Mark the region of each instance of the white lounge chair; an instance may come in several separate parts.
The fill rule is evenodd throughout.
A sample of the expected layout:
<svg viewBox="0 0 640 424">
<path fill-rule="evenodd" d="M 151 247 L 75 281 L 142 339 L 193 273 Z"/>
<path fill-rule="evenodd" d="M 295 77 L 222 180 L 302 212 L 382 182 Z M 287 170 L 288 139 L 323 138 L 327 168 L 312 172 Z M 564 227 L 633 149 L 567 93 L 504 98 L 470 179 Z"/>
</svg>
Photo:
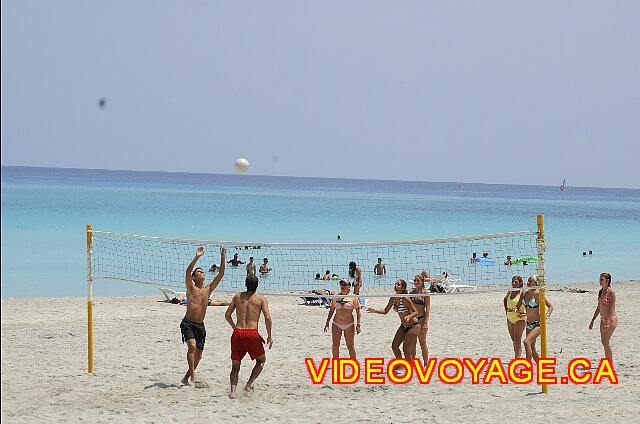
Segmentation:
<svg viewBox="0 0 640 424">
<path fill-rule="evenodd" d="M 171 289 L 165 288 L 159 288 L 159 289 L 165 297 L 167 302 L 171 302 L 174 298 L 179 298 L 177 299 L 182 300 L 187 297 L 186 296 L 186 292 L 177 292 Z"/>
<path fill-rule="evenodd" d="M 448 277 L 440 281 L 440 283 L 445 289 L 446 293 L 461 292 L 467 290 L 477 291 L 477 287 L 473 285 L 463 284 L 459 284 L 461 280 Z"/>
</svg>

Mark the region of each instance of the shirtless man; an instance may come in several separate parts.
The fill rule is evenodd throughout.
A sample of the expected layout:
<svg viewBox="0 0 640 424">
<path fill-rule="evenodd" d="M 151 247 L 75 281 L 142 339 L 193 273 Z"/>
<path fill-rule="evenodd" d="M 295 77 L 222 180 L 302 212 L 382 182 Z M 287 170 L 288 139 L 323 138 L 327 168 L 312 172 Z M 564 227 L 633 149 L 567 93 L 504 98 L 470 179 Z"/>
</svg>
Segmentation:
<svg viewBox="0 0 640 424">
<path fill-rule="evenodd" d="M 386 275 L 386 268 L 382 260 L 382 258 L 378 258 L 378 263 L 375 265 L 374 270 L 375 275 L 379 276 L 383 276 Z"/>
<path fill-rule="evenodd" d="M 246 264 L 238 258 L 238 254 L 236 253 L 231 260 L 226 263 L 230 263 L 232 266 L 236 267 L 239 265 Z"/>
<path fill-rule="evenodd" d="M 264 275 L 268 274 L 271 270 L 268 265 L 268 258 L 264 258 L 263 260 L 263 264 L 260 266 L 259 271 L 262 275 Z"/>
<path fill-rule="evenodd" d="M 246 266 L 247 272 L 247 276 L 252 275 L 256 275 L 256 265 L 254 261 L 254 257 L 250 257 L 249 262 Z"/>
<path fill-rule="evenodd" d="M 205 254 L 205 250 L 202 246 L 197 249 L 194 258 L 186 269 L 185 277 L 186 293 L 187 300 L 186 313 L 180 325 L 183 342 L 187 343 L 188 349 L 187 356 L 188 370 L 182 380 L 182 384 L 190 384 L 195 382 L 195 371 L 201 359 L 204 347 L 206 335 L 204 320 L 209 302 L 209 298 L 224 276 L 225 268 L 226 247 L 221 247 L 220 251 L 221 255 L 221 265 L 219 272 L 211 283 L 204 287 L 205 273 L 202 268 L 198 267 L 194 269 L 196 262 Z"/>
<path fill-rule="evenodd" d="M 230 375 L 231 390 L 230 399 L 238 399 L 237 391 L 238 377 L 242 359 L 248 352 L 252 360 L 257 360 L 245 387 L 245 392 L 250 394 L 253 390 L 253 384 L 263 369 L 266 359 L 265 351 L 263 346 L 264 340 L 258 332 L 258 325 L 261 313 L 263 313 L 268 336 L 267 341 L 270 350 L 273 344 L 272 335 L 272 322 L 267 299 L 262 295 L 256 293 L 258 285 L 258 278 L 254 275 L 248 275 L 245 281 L 247 291 L 235 295 L 225 315 L 226 320 L 234 330 L 231 340 L 231 349 L 232 369 Z M 232 315 L 235 309 L 237 322 L 233 320 Z"/>
</svg>

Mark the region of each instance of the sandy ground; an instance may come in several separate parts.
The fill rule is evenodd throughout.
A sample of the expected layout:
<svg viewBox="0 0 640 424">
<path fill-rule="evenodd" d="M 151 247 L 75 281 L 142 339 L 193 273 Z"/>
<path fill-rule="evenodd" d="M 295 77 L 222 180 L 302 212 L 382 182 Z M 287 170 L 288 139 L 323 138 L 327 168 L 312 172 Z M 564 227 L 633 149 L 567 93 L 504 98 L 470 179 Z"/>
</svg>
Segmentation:
<svg viewBox="0 0 640 424">
<path fill-rule="evenodd" d="M 251 422 L 275 419 L 281 422 L 406 422 L 425 419 L 431 422 L 495 422 L 499 420 L 565 422 L 637 422 L 640 411 L 640 370 L 637 331 L 640 327 L 640 281 L 615 283 L 620 321 L 612 342 L 620 384 L 550 386 L 550 393 L 542 396 L 538 385 L 503 385 L 473 386 L 467 381 L 453 386 L 434 381 L 429 385 L 364 385 L 311 385 L 303 360 L 307 355 L 317 359 L 330 355 L 331 335 L 321 331 L 328 311 L 320 306 L 302 306 L 299 298 L 270 297 L 274 326 L 274 345 L 253 396 L 232 401 L 228 397 L 228 382 L 231 327 L 224 320 L 225 307 L 210 307 L 206 319 L 208 338 L 198 375 L 205 388 L 183 387 L 179 382 L 186 369 L 186 347 L 181 343 L 179 325 L 185 306 L 158 302 L 160 297 L 95 298 L 95 375 L 86 374 L 86 304 L 83 298 L 32 299 L 7 299 L 2 301 L 2 403 L 1 410 L 2 422 L 184 422 L 188 420 L 216 422 Z M 441 297 L 433 300 L 429 336 L 432 356 L 472 357 L 497 356 L 507 361 L 513 356 L 502 307 L 503 292 Z M 597 284 L 572 286 L 593 290 L 591 294 L 551 291 L 548 297 L 556 308 L 549 324 L 549 353 L 557 357 L 561 371 L 572 357 L 581 356 L 596 361 L 602 354 L 597 327 L 591 332 L 587 328 L 596 304 Z M 359 357 L 392 357 L 390 343 L 399 321 L 392 312 L 388 316 L 364 315 L 362 334 L 355 339 Z M 240 384 L 247 380 L 253 363 L 246 358 L 241 371 Z M 385 299 L 371 299 L 370 306 L 384 307 Z"/>
</svg>

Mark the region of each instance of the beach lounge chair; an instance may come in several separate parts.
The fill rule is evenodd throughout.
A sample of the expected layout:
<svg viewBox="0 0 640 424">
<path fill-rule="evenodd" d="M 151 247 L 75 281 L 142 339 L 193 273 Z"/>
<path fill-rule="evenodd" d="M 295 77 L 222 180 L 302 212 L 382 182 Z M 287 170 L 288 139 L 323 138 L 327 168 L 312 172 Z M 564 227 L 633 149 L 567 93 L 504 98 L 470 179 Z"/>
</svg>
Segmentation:
<svg viewBox="0 0 640 424">
<path fill-rule="evenodd" d="M 467 290 L 477 291 L 477 287 L 473 285 L 464 284 L 460 284 L 461 280 L 448 277 L 440 281 L 440 283 L 445 289 L 446 293 L 461 292 Z"/>
<path fill-rule="evenodd" d="M 186 298 L 186 292 L 177 292 L 171 289 L 165 288 L 159 288 L 159 289 L 162 293 L 166 299 L 167 302 L 171 302 L 175 297 L 179 300 Z"/>
</svg>

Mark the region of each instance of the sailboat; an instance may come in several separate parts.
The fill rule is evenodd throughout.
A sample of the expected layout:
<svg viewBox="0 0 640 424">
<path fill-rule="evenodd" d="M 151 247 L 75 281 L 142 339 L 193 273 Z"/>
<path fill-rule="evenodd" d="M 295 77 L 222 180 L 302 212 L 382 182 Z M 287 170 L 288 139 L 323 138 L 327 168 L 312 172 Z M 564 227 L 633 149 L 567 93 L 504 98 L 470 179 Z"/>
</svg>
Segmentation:
<svg viewBox="0 0 640 424">
<path fill-rule="evenodd" d="M 563 179 L 563 181 L 560 187 L 560 191 L 565 191 L 566 189 L 566 179 Z"/>
<path fill-rule="evenodd" d="M 459 189 L 463 189 L 464 188 L 462 176 L 460 179 L 460 183 L 458 187 Z"/>
</svg>

